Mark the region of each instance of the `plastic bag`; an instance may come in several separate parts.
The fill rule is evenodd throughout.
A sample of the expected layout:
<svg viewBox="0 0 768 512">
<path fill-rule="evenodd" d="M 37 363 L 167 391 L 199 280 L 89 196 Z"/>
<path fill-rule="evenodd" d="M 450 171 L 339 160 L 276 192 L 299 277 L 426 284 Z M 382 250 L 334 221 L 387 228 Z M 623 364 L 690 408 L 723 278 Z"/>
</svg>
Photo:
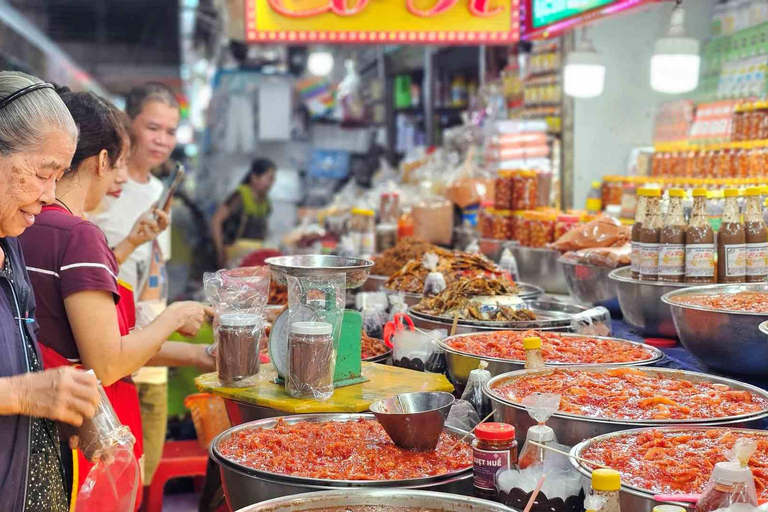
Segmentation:
<svg viewBox="0 0 768 512">
<path fill-rule="evenodd" d="M 396 314 L 400 313 L 403 314 L 408 314 L 408 306 L 405 301 L 404 293 L 402 292 L 396 293 L 398 294 L 389 295 L 390 309 L 390 313 L 389 320 L 393 320 Z"/>
<path fill-rule="evenodd" d="M 222 385 L 233 387 L 247 387 L 255 384 L 260 362 L 259 351 L 265 325 L 264 310 L 269 296 L 270 274 L 267 267 L 249 267 L 230 270 L 222 270 L 212 273 L 206 273 L 203 277 L 206 300 L 213 305 L 217 314 L 213 325 L 214 337 L 217 347 L 216 353 L 218 378 Z"/>
<path fill-rule="evenodd" d="M 543 463 L 550 453 L 541 448 L 530 443 L 532 441 L 542 444 L 548 445 L 558 442 L 553 429 L 544 423 L 559 409 L 561 396 L 557 394 L 536 392 L 524 398 L 522 402 L 531 417 L 538 423 L 529 428 L 526 436 L 526 440 L 519 456 L 519 468 L 523 469 L 538 463 Z"/>
<path fill-rule="evenodd" d="M 467 432 L 471 431 L 481 420 L 472 404 L 462 399 L 454 401 L 445 423 L 448 426 Z"/>
<path fill-rule="evenodd" d="M 410 369 L 417 371 L 425 371 L 430 360 L 437 347 L 436 339 L 442 339 L 447 334 L 443 331 L 432 331 L 426 334 L 418 331 L 412 331 L 407 329 L 397 332 L 393 338 L 393 365 Z"/>
<path fill-rule="evenodd" d="M 386 321 L 386 315 L 378 307 L 371 305 L 367 305 L 361 311 L 363 331 L 370 337 L 378 339 L 383 339 L 383 328 Z"/>
<path fill-rule="evenodd" d="M 598 306 L 573 315 L 571 322 L 571 331 L 578 334 L 589 336 L 600 336 L 607 337 L 612 335 L 612 322 L 610 313 L 604 306 Z"/>
<path fill-rule="evenodd" d="M 489 364 L 485 361 L 481 361 L 478 368 L 471 371 L 468 378 L 464 391 L 461 396 L 461 399 L 466 401 L 472 405 L 480 418 L 485 418 L 491 411 L 491 404 L 490 400 L 483 392 L 483 387 L 492 377 L 490 372 L 486 369 Z"/>
<path fill-rule="evenodd" d="M 628 243 L 617 247 L 597 248 L 584 249 L 570 252 L 563 255 L 564 260 L 574 264 L 591 265 L 609 268 L 617 268 L 623 266 L 627 266 L 631 264 L 631 245 Z"/>
<path fill-rule="evenodd" d="M 573 251 L 588 248 L 621 246 L 630 241 L 631 235 L 631 229 L 622 225 L 620 221 L 612 217 L 606 215 L 602 215 L 596 219 L 582 226 L 580 226 L 567 232 L 551 245 L 552 248 L 562 252 Z"/>
<path fill-rule="evenodd" d="M 423 297 L 431 297 L 436 295 L 443 291 L 446 287 L 445 279 L 442 273 L 437 271 L 437 266 L 439 261 L 439 257 L 437 254 L 429 252 L 424 254 L 422 261 L 424 266 L 429 272 L 425 280 L 423 291 Z"/>
<path fill-rule="evenodd" d="M 696 505 L 696 509 L 705 512 L 713 511 L 730 507 L 736 504 L 746 504 L 757 507 L 757 497 L 754 478 L 748 464 L 750 458 L 757 448 L 757 443 L 754 439 L 738 438 L 732 449 L 726 452 L 727 462 L 718 462 L 715 467 Z"/>
<path fill-rule="evenodd" d="M 445 374 L 448 370 L 447 361 L 444 350 L 438 345 L 438 340 L 443 339 L 446 335 L 445 331 L 434 330 L 430 332 L 430 340 L 432 344 L 432 350 L 425 366 L 425 371 L 430 373 Z"/>
<path fill-rule="evenodd" d="M 471 254 L 480 254 L 480 248 L 479 244 L 477 240 L 472 240 L 467 246 L 465 249 L 465 252 Z"/>
<path fill-rule="evenodd" d="M 518 265 L 516 259 L 511 251 L 508 247 L 505 247 L 502 253 L 501 258 L 499 263 L 499 267 L 505 272 L 509 274 L 514 282 L 518 282 L 520 280 L 519 276 L 519 272 Z"/>
<path fill-rule="evenodd" d="M 337 351 L 345 305 L 346 275 L 342 273 L 319 276 L 309 276 L 301 277 L 287 276 L 289 293 L 288 342 L 288 353 L 285 383 L 287 392 L 294 397 L 306 397 L 321 401 L 329 400 L 335 390 L 333 384 Z"/>
<path fill-rule="evenodd" d="M 414 224 L 414 236 L 437 245 L 450 245 L 453 235 L 453 224 L 454 208 L 451 202 L 441 197 L 433 196 L 422 200 L 412 207 L 412 216 Z"/>
</svg>

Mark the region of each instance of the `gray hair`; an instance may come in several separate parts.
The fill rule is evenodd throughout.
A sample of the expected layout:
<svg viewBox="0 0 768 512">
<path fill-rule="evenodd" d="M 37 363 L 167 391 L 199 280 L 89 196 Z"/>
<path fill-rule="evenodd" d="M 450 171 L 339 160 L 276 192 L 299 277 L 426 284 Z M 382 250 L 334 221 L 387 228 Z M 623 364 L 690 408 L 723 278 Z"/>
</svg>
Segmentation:
<svg viewBox="0 0 768 512">
<path fill-rule="evenodd" d="M 48 88 L 33 91 L 18 98 L 0 110 L 0 156 L 8 156 L 17 152 L 33 150 L 41 146 L 46 135 L 52 130 L 59 129 L 68 134 L 76 141 L 78 136 L 78 129 L 68 109 L 55 90 Z M 20 72 L 2 71 L 0 75 L 0 99 L 5 98 L 17 91 L 30 85 L 44 82 L 38 78 Z"/>
</svg>

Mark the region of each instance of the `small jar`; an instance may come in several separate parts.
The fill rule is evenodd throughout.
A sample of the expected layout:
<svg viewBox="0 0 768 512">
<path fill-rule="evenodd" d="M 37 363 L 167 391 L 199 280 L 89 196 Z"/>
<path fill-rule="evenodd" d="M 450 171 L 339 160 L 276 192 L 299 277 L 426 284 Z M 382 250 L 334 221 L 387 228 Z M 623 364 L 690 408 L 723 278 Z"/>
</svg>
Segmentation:
<svg viewBox="0 0 768 512">
<path fill-rule="evenodd" d="M 527 370 L 537 370 L 544 369 L 545 364 L 542 352 L 542 341 L 540 337 L 531 336 L 523 339 L 523 346 L 525 353 L 525 361 L 524 368 Z"/>
<path fill-rule="evenodd" d="M 511 212 L 506 210 L 495 210 L 493 220 L 492 238 L 498 240 L 508 240 L 511 238 L 512 232 Z"/>
<path fill-rule="evenodd" d="M 495 208 L 501 210 L 507 210 L 512 209 L 513 203 L 513 171 L 499 171 L 495 183 Z"/>
<path fill-rule="evenodd" d="M 556 241 L 565 234 L 574 229 L 578 226 L 580 217 L 577 215 L 573 215 L 563 214 L 558 216 L 556 221 L 555 230 L 554 240 Z"/>
<path fill-rule="evenodd" d="M 335 366 L 333 327 L 329 322 L 294 322 L 291 327 L 288 343 L 287 377 L 285 383 L 288 394 L 295 398 L 312 398 L 318 400 L 326 400 L 332 396 L 334 389 L 333 385 Z"/>
<path fill-rule="evenodd" d="M 530 240 L 531 236 L 529 218 L 530 214 L 535 212 L 520 211 L 515 215 L 514 234 L 513 240 L 519 242 L 521 246 L 526 247 L 530 245 Z"/>
<path fill-rule="evenodd" d="M 481 209 L 479 216 L 479 224 L 478 228 L 481 238 L 488 239 L 494 238 L 494 227 L 495 209 L 489 205 L 484 205 Z"/>
<path fill-rule="evenodd" d="M 495 475 L 500 469 L 511 469 L 517 465 L 518 447 L 515 437 L 515 428 L 510 424 L 489 422 L 477 425 L 475 429 L 475 438 L 472 444 L 473 452 L 473 483 L 475 496 L 485 499 L 496 499 Z"/>
<path fill-rule="evenodd" d="M 538 179 L 535 171 L 518 171 L 514 173 L 513 182 L 513 209 L 526 210 L 538 208 Z"/>
<path fill-rule="evenodd" d="M 360 256 L 372 255 L 375 251 L 375 212 L 370 209 L 356 208 L 352 210 L 350 230 L 355 246 Z"/>
<path fill-rule="evenodd" d="M 258 374 L 260 365 L 259 352 L 259 346 L 262 333 L 262 326 L 260 317 L 254 314 L 242 313 L 230 313 L 220 315 L 214 333 L 218 347 L 216 359 L 217 363 L 218 378 L 221 384 L 228 387 L 248 387 L 254 384 L 253 377 Z"/>
<path fill-rule="evenodd" d="M 620 474 L 616 471 L 612 469 L 602 469 L 597 469 L 592 471 L 591 485 L 593 495 L 599 496 L 605 498 L 605 502 L 600 511 L 603 512 L 620 512 L 620 505 L 619 496 L 621 488 L 621 483 Z"/>
</svg>

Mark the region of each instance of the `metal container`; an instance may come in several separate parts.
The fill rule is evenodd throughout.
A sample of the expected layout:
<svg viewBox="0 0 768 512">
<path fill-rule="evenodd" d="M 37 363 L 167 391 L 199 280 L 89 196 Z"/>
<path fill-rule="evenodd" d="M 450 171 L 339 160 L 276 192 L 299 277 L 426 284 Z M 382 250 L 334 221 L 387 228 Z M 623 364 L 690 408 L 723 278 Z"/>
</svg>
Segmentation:
<svg viewBox="0 0 768 512">
<path fill-rule="evenodd" d="M 525 306 L 536 314 L 537 320 L 501 322 L 459 319 L 457 326 L 467 328 L 461 332 L 457 329 L 457 333 L 462 334 L 471 332 L 503 330 L 545 330 L 568 331 L 571 327 L 573 315 L 587 311 L 587 307 L 557 302 L 547 302 L 531 300 L 525 302 Z M 422 329 L 439 329 L 452 328 L 453 318 L 430 315 L 416 311 L 410 308 L 408 313 L 416 326 Z"/>
<path fill-rule="evenodd" d="M 621 504 L 622 510 L 626 510 L 642 512 L 652 512 L 653 507 L 660 504 L 653 499 L 654 495 L 658 493 L 629 485 L 622 485 L 621 498 Z M 602 435 L 580 442 L 571 449 L 571 454 L 581 458 L 584 451 L 597 442 L 620 435 L 635 433 L 640 433 L 647 430 L 673 431 L 680 430 L 686 431 L 695 430 L 709 430 L 723 427 L 679 426 L 681 427 L 651 427 L 634 429 Z M 591 470 L 584 464 L 574 459 L 570 459 L 571 464 L 583 475 L 587 478 L 591 478 Z M 768 432 L 761 430 L 734 428 L 727 427 L 734 432 L 746 432 L 762 434 L 768 439 Z M 695 507 L 690 503 L 675 502 L 670 504 L 681 506 L 693 511 Z"/>
<path fill-rule="evenodd" d="M 517 295 L 524 300 L 534 300 L 542 296 L 545 292 L 543 288 L 539 286 L 523 282 L 517 282 L 516 285 L 518 291 Z M 419 303 L 423 297 L 420 293 L 399 292 L 388 288 L 382 288 L 389 295 L 397 295 L 402 293 L 404 297 L 407 306 L 412 307 Z"/>
<path fill-rule="evenodd" d="M 759 326 L 760 331 L 764 334 L 768 336 L 768 321 L 761 323 Z"/>
<path fill-rule="evenodd" d="M 609 275 L 613 269 L 594 265 L 571 263 L 560 258 L 559 262 L 562 266 L 568 291 L 571 297 L 578 303 L 593 306 L 604 306 L 614 315 L 619 314 L 621 311 L 618 300 L 618 291 L 616 282 L 609 279 Z"/>
<path fill-rule="evenodd" d="M 373 261 L 364 259 L 314 254 L 316 255 L 290 256 L 284 256 L 268 258 L 264 261 L 270 268 L 273 278 L 277 283 L 287 286 L 286 276 L 291 275 L 299 278 L 312 276 L 319 277 L 343 273 L 346 277 L 346 289 L 354 289 L 363 285 L 369 276 Z"/>
<path fill-rule="evenodd" d="M 269 418 L 230 428 L 215 438 L 211 443 L 209 451 L 211 457 L 220 467 L 225 494 L 231 507 L 237 509 L 262 501 L 290 495 L 323 490 L 343 490 L 382 488 L 387 489 L 395 488 L 420 489 L 470 495 L 472 491 L 472 467 L 437 477 L 402 480 L 374 481 L 369 480 L 359 481 L 316 479 L 288 476 L 250 468 L 229 460 L 221 455 L 218 448 L 220 444 L 239 430 L 253 428 L 274 428 L 277 418 Z M 283 417 L 283 421 L 288 424 L 304 421 L 315 422 L 342 421 L 354 421 L 360 419 L 374 419 L 373 414 L 312 414 Z M 445 426 L 445 430 L 463 436 L 465 432 Z M 469 436 L 466 441 L 471 442 L 473 436 Z"/>
<path fill-rule="evenodd" d="M 432 451 L 436 448 L 449 412 L 456 399 L 450 392 L 416 392 L 395 395 L 389 398 L 372 403 L 369 408 L 395 445 L 406 450 L 423 451 Z"/>
<path fill-rule="evenodd" d="M 444 339 L 438 345 L 444 350 L 450 375 L 452 382 L 462 385 L 466 384 L 471 371 L 478 368 L 480 362 L 485 360 L 488 364 L 487 369 L 493 377 L 507 373 L 524 369 L 525 361 L 521 360 L 505 359 L 479 356 L 459 351 L 448 344 L 451 340 L 467 336 L 469 334 L 461 334 Z M 596 339 L 608 339 L 623 343 L 644 347 L 653 353 L 652 357 L 646 360 L 628 363 L 617 363 L 601 365 L 603 367 L 647 366 L 654 364 L 663 359 L 664 355 L 660 350 L 654 347 L 631 341 L 616 338 L 589 336 Z M 560 368 L 566 367 L 581 366 L 593 367 L 593 364 L 578 365 L 552 362 L 554 363 L 547 363 L 547 367 Z M 583 337 L 583 335 L 562 333 L 562 337 Z"/>
<path fill-rule="evenodd" d="M 546 423 L 554 430 L 559 443 L 567 445 L 575 445 L 583 440 L 612 432 L 648 426 L 670 426 L 684 424 L 728 426 L 736 428 L 764 428 L 768 423 L 768 408 L 753 414 L 727 417 L 716 419 L 660 420 L 622 420 L 592 417 L 560 412 L 556 412 Z M 519 442 L 524 441 L 526 430 L 537 423 L 529 415 L 524 406 L 498 396 L 492 390 L 497 383 L 531 374 L 531 370 L 520 370 L 496 376 L 484 386 L 483 391 L 491 400 L 496 411 L 495 420 L 515 425 Z M 718 376 L 693 372 L 660 368 L 636 367 L 639 371 L 681 378 L 695 382 L 708 382 L 725 384 L 736 390 L 747 390 L 768 400 L 768 392 L 755 386 Z M 605 371 L 612 369 L 606 365 L 582 366 L 566 366 L 561 369 L 571 369 Z M 543 373 L 553 371 L 548 369 L 536 372 Z"/>
<path fill-rule="evenodd" d="M 284 416 L 284 412 L 274 409 L 241 402 L 230 398 L 225 398 L 225 407 L 231 423 L 235 426 L 251 422 L 269 418 L 274 418 Z"/>
<path fill-rule="evenodd" d="M 671 309 L 675 327 L 683 346 L 709 367 L 730 374 L 737 374 L 764 377 L 768 376 L 768 341 L 758 327 L 761 323 L 768 320 L 768 313 L 758 313 L 720 310 L 681 304 L 677 301 L 691 295 L 709 295 L 732 294 L 742 292 L 768 292 L 768 284 L 748 284 L 728 285 L 724 284 L 693 287 L 668 293 L 662 297 L 662 302 Z"/>
<path fill-rule="evenodd" d="M 617 284 L 619 305 L 625 322 L 641 331 L 648 337 L 678 338 L 670 307 L 661 301 L 661 297 L 667 293 L 683 288 L 695 286 L 691 284 L 644 281 L 631 278 L 631 267 L 625 267 L 614 270 L 609 275 L 609 279 Z"/>
<path fill-rule="evenodd" d="M 389 349 L 388 351 L 382 354 L 375 356 L 367 358 L 362 359 L 362 361 L 375 363 L 386 364 L 390 361 L 393 353 L 393 349 Z"/>
<path fill-rule="evenodd" d="M 299 497 L 287 496 L 255 504 L 242 509 L 238 512 L 302 512 L 314 510 L 320 508 L 366 506 L 376 506 L 423 509 L 432 509 L 448 512 L 510 512 L 510 508 L 498 503 L 467 496 L 425 491 L 386 489 L 372 490 L 342 490 L 306 493 Z"/>
<path fill-rule="evenodd" d="M 384 288 L 384 284 L 389 278 L 389 276 L 380 275 L 376 275 L 370 274 L 360 290 L 363 292 L 376 292 L 380 291 Z"/>
<path fill-rule="evenodd" d="M 513 244 L 510 249 L 516 259 L 521 280 L 542 287 L 547 293 L 567 295 L 568 290 L 563 269 L 558 261 L 561 256 L 559 251 L 549 249 L 525 247 Z"/>
</svg>

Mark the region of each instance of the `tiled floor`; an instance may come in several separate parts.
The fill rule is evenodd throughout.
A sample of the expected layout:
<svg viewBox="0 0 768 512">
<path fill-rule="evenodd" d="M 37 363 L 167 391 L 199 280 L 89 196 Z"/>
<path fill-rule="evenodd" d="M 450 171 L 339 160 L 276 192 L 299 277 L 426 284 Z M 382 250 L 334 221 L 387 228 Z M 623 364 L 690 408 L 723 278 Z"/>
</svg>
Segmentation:
<svg viewBox="0 0 768 512">
<path fill-rule="evenodd" d="M 196 493 L 194 494 L 173 494 L 164 496 L 163 508 L 163 512 L 197 512 L 198 508 L 198 503 L 201 495 Z"/>
</svg>

